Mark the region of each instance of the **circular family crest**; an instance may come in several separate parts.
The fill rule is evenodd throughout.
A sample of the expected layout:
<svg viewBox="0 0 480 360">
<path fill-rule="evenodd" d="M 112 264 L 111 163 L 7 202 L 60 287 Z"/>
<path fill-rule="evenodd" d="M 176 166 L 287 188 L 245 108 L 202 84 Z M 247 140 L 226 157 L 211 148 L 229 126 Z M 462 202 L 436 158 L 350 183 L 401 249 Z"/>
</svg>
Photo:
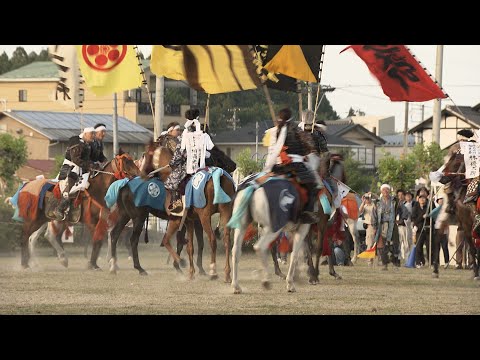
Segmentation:
<svg viewBox="0 0 480 360">
<path fill-rule="evenodd" d="M 82 54 L 83 58 L 88 66 L 94 70 L 105 71 L 109 71 L 121 63 L 125 57 L 127 50 L 127 45 L 82 45 Z"/>
<path fill-rule="evenodd" d="M 148 190 L 149 195 L 153 197 L 157 197 L 160 193 L 160 189 L 158 185 L 156 183 L 152 182 L 150 183 L 149 183 L 147 188 Z"/>
</svg>

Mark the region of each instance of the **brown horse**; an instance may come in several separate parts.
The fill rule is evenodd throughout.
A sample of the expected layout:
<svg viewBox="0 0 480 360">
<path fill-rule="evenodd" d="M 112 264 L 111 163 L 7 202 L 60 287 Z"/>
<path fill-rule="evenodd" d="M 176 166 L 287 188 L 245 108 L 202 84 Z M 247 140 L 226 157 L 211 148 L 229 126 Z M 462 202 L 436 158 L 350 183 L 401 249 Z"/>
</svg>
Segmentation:
<svg viewBox="0 0 480 360">
<path fill-rule="evenodd" d="M 449 225 L 451 220 L 455 221 L 458 225 L 459 229 L 457 235 L 459 237 L 463 233 L 465 241 L 467 242 L 472 259 L 474 259 L 473 264 L 474 280 L 480 280 L 479 272 L 480 256 L 480 248 L 476 248 L 473 238 L 473 226 L 476 213 L 476 202 L 463 203 L 466 195 L 467 186 L 465 184 L 465 175 L 460 173 L 464 167 L 463 156 L 454 153 L 447 162 L 444 169 L 444 177 L 439 181 L 444 183 L 450 182 L 451 186 L 457 189 L 449 189 L 448 202 L 444 207 L 455 209 L 455 215 L 452 220 L 452 215 L 445 212 L 443 207 L 436 221 L 441 221 L 441 225 L 434 238 L 432 252 L 432 261 L 434 268 L 432 276 L 438 279 L 439 275 L 439 261 L 440 235 Z"/>
<path fill-rule="evenodd" d="M 209 274 L 212 280 L 218 277 L 216 270 L 216 239 L 211 224 L 211 216 L 219 211 L 221 219 L 221 224 L 224 228 L 224 241 L 226 252 L 225 281 L 230 283 L 230 264 L 229 260 L 230 244 L 230 231 L 224 227 L 232 215 L 232 203 L 220 204 L 213 204 L 214 193 L 213 180 L 209 179 L 205 187 L 205 194 L 207 203 L 204 208 L 195 208 L 188 210 L 186 221 L 188 243 L 187 247 L 190 263 L 189 275 L 192 280 L 195 272 L 193 261 L 193 220 L 199 218 L 203 228 L 207 234 L 211 248 L 211 261 Z M 112 231 L 112 258 L 116 256 L 115 244 L 121 230 L 131 217 L 134 221 L 134 231 L 131 239 L 135 267 L 142 275 L 147 273 L 140 267 L 137 250 L 138 240 L 143 224 L 149 213 L 161 218 L 169 220 L 166 232 L 163 238 L 162 243 L 174 260 L 174 266 L 178 269 L 178 264 L 183 266 L 185 262 L 175 251 L 170 243 L 170 239 L 178 230 L 182 218 L 175 216 L 169 216 L 164 212 L 147 207 L 134 208 L 133 198 L 129 189 L 125 187 L 120 192 L 119 206 L 120 218 L 116 226 Z M 168 166 L 173 155 L 169 149 L 161 146 L 159 156 L 159 167 L 163 169 L 159 174 L 160 180 L 164 181 L 170 173 Z M 142 174 L 147 174 L 153 171 L 152 159 L 157 146 L 152 142 L 148 147 L 142 169 Z M 232 198 L 235 192 L 233 184 L 222 176 L 221 185 L 224 191 Z M 201 273 L 203 269 L 200 252 L 196 262 Z M 110 269 L 113 273 L 116 268 L 114 259 Z"/>
<path fill-rule="evenodd" d="M 90 185 L 88 190 L 83 191 L 77 196 L 82 208 L 79 221 L 87 225 L 93 236 L 93 249 L 88 266 L 91 269 L 99 269 L 97 261 L 102 242 L 106 234 L 107 226 L 107 219 L 109 212 L 106 207 L 104 198 L 108 188 L 115 180 L 126 177 L 135 176 L 139 175 L 139 170 L 134 163 L 131 157 L 125 153 L 120 153 L 102 170 L 94 173 L 98 174 L 89 180 Z M 50 220 L 45 214 L 46 201 L 45 197 L 43 209 L 38 209 L 37 213 L 35 218 L 24 217 L 24 221 L 22 230 L 21 249 L 21 264 L 24 269 L 29 268 L 30 251 L 29 250 L 29 237 L 43 225 Z M 58 225 L 53 228 L 60 228 Z"/>
</svg>

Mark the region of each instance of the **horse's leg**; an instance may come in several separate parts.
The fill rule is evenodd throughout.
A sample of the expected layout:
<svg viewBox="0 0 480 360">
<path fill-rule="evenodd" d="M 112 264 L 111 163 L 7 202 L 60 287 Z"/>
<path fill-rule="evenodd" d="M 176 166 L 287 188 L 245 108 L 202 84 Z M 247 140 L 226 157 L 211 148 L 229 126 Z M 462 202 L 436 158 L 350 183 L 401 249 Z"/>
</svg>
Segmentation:
<svg viewBox="0 0 480 360">
<path fill-rule="evenodd" d="M 119 218 L 117 222 L 109 234 L 109 243 L 110 261 L 109 259 L 110 266 L 109 270 L 111 274 L 116 274 L 118 269 L 117 260 L 118 262 L 117 255 L 117 243 L 120 236 L 124 228 L 130 219 L 130 216 L 126 212 L 124 213 L 120 212 Z"/>
<path fill-rule="evenodd" d="M 314 234 L 316 237 L 316 232 L 314 232 L 311 226 L 309 232 L 307 235 L 305 239 L 306 245 L 305 249 L 305 253 L 307 261 L 308 270 L 309 282 L 310 284 L 314 285 L 317 283 L 314 278 L 315 274 L 315 270 L 312 257 L 313 243 L 312 243 Z"/>
<path fill-rule="evenodd" d="M 183 239 L 185 238 L 185 234 L 187 229 L 186 223 L 179 231 L 178 230 L 176 235 L 177 243 L 177 252 L 178 256 L 180 256 L 184 246 Z M 182 270 L 181 270 L 178 262 L 177 261 L 173 261 L 173 265 L 177 272 L 182 273 Z"/>
<path fill-rule="evenodd" d="M 294 284 L 294 275 L 296 267 L 298 260 L 298 253 L 304 243 L 303 241 L 308 233 L 310 229 L 310 224 L 301 224 L 293 236 L 293 246 L 292 253 L 290 259 L 290 264 L 286 280 L 287 284 L 287 292 L 295 292 L 296 290 Z"/>
<path fill-rule="evenodd" d="M 263 269 L 263 273 L 262 284 L 265 289 L 270 289 L 271 285 L 270 284 L 268 270 L 268 248 L 271 242 L 275 240 L 279 236 L 281 229 L 276 232 L 272 232 L 271 228 L 265 225 L 262 237 L 260 238 L 254 246 L 254 250 L 255 249 L 259 255 Z"/>
<path fill-rule="evenodd" d="M 132 219 L 133 223 L 133 230 L 132 234 L 130 238 L 130 242 L 132 249 L 132 253 L 134 268 L 138 270 L 140 275 L 149 275 L 141 266 L 139 261 L 138 250 L 139 237 L 140 237 L 146 217 L 148 216 L 148 211 L 144 210 L 143 214 L 137 217 Z"/>
<path fill-rule="evenodd" d="M 466 231 L 465 234 L 465 239 L 468 245 L 468 250 L 472 259 L 473 259 L 473 276 L 474 280 L 478 281 L 480 280 L 479 271 L 479 264 L 477 260 L 477 250 L 474 243 L 471 233 Z"/>
<path fill-rule="evenodd" d="M 325 219 L 325 221 L 324 226 L 318 225 L 317 237 L 316 242 L 315 251 L 316 249 L 315 257 L 314 272 L 312 276 L 310 278 L 309 283 L 314 285 L 319 283 L 319 266 L 321 255 L 323 252 L 323 245 L 325 233 L 325 228 L 327 223 Z"/>
<path fill-rule="evenodd" d="M 214 280 L 218 278 L 218 275 L 216 269 L 216 252 L 217 244 L 216 239 L 211 226 L 211 217 L 207 209 L 208 205 L 203 209 L 198 209 L 197 213 L 198 213 L 204 232 L 207 234 L 209 241 L 211 249 L 211 258 L 209 274 L 211 280 Z"/>
<path fill-rule="evenodd" d="M 180 220 L 176 220 L 174 221 L 170 220 L 168 223 L 166 231 L 162 240 L 162 243 L 169 253 L 173 260 L 178 262 L 182 268 L 186 266 L 186 264 L 185 260 L 180 257 L 173 249 L 173 248 L 170 243 L 170 240 L 174 233 L 177 231 L 180 224 Z"/>
<path fill-rule="evenodd" d="M 188 239 L 187 245 L 187 249 L 189 260 L 190 265 L 189 274 L 189 279 L 192 280 L 194 279 L 195 270 L 193 258 L 194 253 L 193 238 L 193 221 L 188 221 L 186 225 L 187 229 L 187 241 Z"/>
<path fill-rule="evenodd" d="M 21 249 L 21 265 L 23 269 L 29 269 L 29 261 L 30 257 L 29 246 L 29 238 L 33 232 L 37 231 L 46 221 L 46 219 L 37 219 L 33 221 L 25 221 L 22 228 Z"/>
<path fill-rule="evenodd" d="M 36 231 L 32 233 L 32 234 L 29 238 L 29 243 L 30 261 L 29 261 L 31 266 L 34 267 L 39 266 L 38 261 L 36 256 L 35 251 L 36 244 L 41 233 L 46 230 L 47 226 L 47 223 L 45 223 Z"/>
<path fill-rule="evenodd" d="M 279 266 L 278 261 L 277 253 L 278 251 L 278 246 L 275 241 L 272 245 L 271 249 L 271 253 L 274 265 L 275 273 L 278 276 L 285 280 L 286 278 L 286 277 L 282 272 Z"/>
<path fill-rule="evenodd" d="M 68 268 L 68 259 L 64 250 L 64 249 L 61 245 L 61 236 L 66 225 L 64 223 L 60 223 L 56 221 L 52 221 L 43 225 L 47 225 L 47 230 L 46 237 L 52 246 L 56 251 L 58 260 L 64 267 Z"/>
<path fill-rule="evenodd" d="M 196 220 L 194 222 L 194 226 L 195 236 L 197 240 L 197 244 L 198 248 L 197 253 L 197 261 L 196 263 L 199 271 L 199 275 L 206 275 L 206 273 L 204 269 L 203 268 L 202 259 L 203 255 L 204 243 L 203 228 L 200 221 Z"/>
<path fill-rule="evenodd" d="M 89 263 L 88 265 L 89 269 L 96 270 L 101 270 L 101 269 L 97 264 L 97 260 L 103 243 L 103 239 L 98 239 L 100 240 L 92 240 L 92 251 Z"/>
<path fill-rule="evenodd" d="M 343 278 L 337 273 L 336 272 L 334 266 L 335 261 L 335 257 L 334 250 L 333 241 L 331 237 L 328 242 L 328 245 L 330 249 L 330 254 L 328 257 L 329 275 L 333 276 L 336 280 L 340 280 Z"/>
<path fill-rule="evenodd" d="M 432 250 L 432 262 L 433 268 L 432 277 L 434 278 L 438 278 L 439 276 L 439 262 L 440 264 L 439 257 L 440 245 L 441 233 L 443 232 L 442 228 L 438 229 L 435 229 L 431 252 Z"/>
<path fill-rule="evenodd" d="M 225 274 L 225 282 L 230 284 L 231 280 L 230 253 L 231 239 L 231 234 L 230 230 L 226 225 L 230 219 L 232 214 L 232 206 L 231 202 L 226 204 L 219 204 L 220 220 L 220 225 L 224 230 L 223 238 L 225 250 L 226 262 L 224 270 Z M 216 244 L 216 236 L 214 235 L 215 242 Z"/>
<path fill-rule="evenodd" d="M 355 263 L 357 259 L 357 256 L 359 252 L 359 246 L 358 242 L 359 240 L 357 234 L 358 233 L 355 227 L 356 225 L 356 221 L 352 219 L 348 218 L 346 222 L 347 222 L 348 226 L 348 230 L 351 236 L 353 244 L 353 256 L 354 257 L 349 260 L 353 263 Z M 350 258 L 350 256 L 345 257 Z M 351 251 L 350 247 L 349 248 Z"/>
</svg>

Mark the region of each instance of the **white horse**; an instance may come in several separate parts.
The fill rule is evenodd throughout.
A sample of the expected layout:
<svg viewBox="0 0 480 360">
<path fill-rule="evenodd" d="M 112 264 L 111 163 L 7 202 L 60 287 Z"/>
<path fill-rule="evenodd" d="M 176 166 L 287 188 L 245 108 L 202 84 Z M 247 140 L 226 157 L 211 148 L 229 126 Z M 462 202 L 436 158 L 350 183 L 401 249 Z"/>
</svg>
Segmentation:
<svg viewBox="0 0 480 360">
<path fill-rule="evenodd" d="M 36 231 L 29 237 L 29 250 L 31 255 L 30 262 L 32 266 L 39 266 L 37 258 L 35 254 L 35 250 L 36 244 L 41 234 L 45 231 L 45 236 L 52 246 L 56 251 L 59 262 L 65 267 L 68 267 L 68 259 L 64 250 L 60 243 L 59 237 L 63 231 L 55 236 L 54 226 L 53 222 L 49 222 L 44 224 Z M 4 202 L 5 203 L 11 205 L 14 209 L 15 207 L 11 200 L 11 197 L 7 197 Z M 55 226 L 57 230 L 61 224 Z"/>
<path fill-rule="evenodd" d="M 254 248 L 260 256 L 263 271 L 262 284 L 266 289 L 270 288 L 268 268 L 268 263 L 269 253 L 268 248 L 270 243 L 276 239 L 282 231 L 289 231 L 293 236 L 293 250 L 290 259 L 290 265 L 286 279 L 288 292 L 296 292 L 293 280 L 295 268 L 297 263 L 298 254 L 303 244 L 303 241 L 310 228 L 310 224 L 302 224 L 290 222 L 286 224 L 283 228 L 273 233 L 268 200 L 263 186 L 254 190 L 247 188 L 242 190 L 237 193 L 234 203 L 233 214 L 237 214 L 240 210 L 240 227 L 235 229 L 234 234 L 234 242 L 232 252 L 232 260 L 233 270 L 232 287 L 235 294 L 240 294 L 242 291 L 238 283 L 238 265 L 241 254 L 243 240 L 247 227 L 252 220 L 260 224 L 263 230 L 262 235 L 255 244 Z M 245 206 L 245 197 L 247 191 L 254 191 L 243 214 L 241 208 Z M 271 204 L 275 206 L 279 206 L 279 204 Z"/>
</svg>

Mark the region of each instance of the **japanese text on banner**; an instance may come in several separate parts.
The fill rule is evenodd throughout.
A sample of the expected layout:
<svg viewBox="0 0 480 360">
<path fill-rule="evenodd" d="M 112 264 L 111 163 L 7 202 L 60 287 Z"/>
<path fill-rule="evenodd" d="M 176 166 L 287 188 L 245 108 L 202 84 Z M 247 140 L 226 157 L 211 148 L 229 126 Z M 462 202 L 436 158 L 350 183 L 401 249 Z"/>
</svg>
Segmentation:
<svg viewBox="0 0 480 360">
<path fill-rule="evenodd" d="M 461 152 L 464 156 L 465 166 L 465 175 L 466 179 L 474 178 L 480 175 L 479 167 L 480 163 L 480 144 L 473 142 L 460 142 Z"/>
</svg>

